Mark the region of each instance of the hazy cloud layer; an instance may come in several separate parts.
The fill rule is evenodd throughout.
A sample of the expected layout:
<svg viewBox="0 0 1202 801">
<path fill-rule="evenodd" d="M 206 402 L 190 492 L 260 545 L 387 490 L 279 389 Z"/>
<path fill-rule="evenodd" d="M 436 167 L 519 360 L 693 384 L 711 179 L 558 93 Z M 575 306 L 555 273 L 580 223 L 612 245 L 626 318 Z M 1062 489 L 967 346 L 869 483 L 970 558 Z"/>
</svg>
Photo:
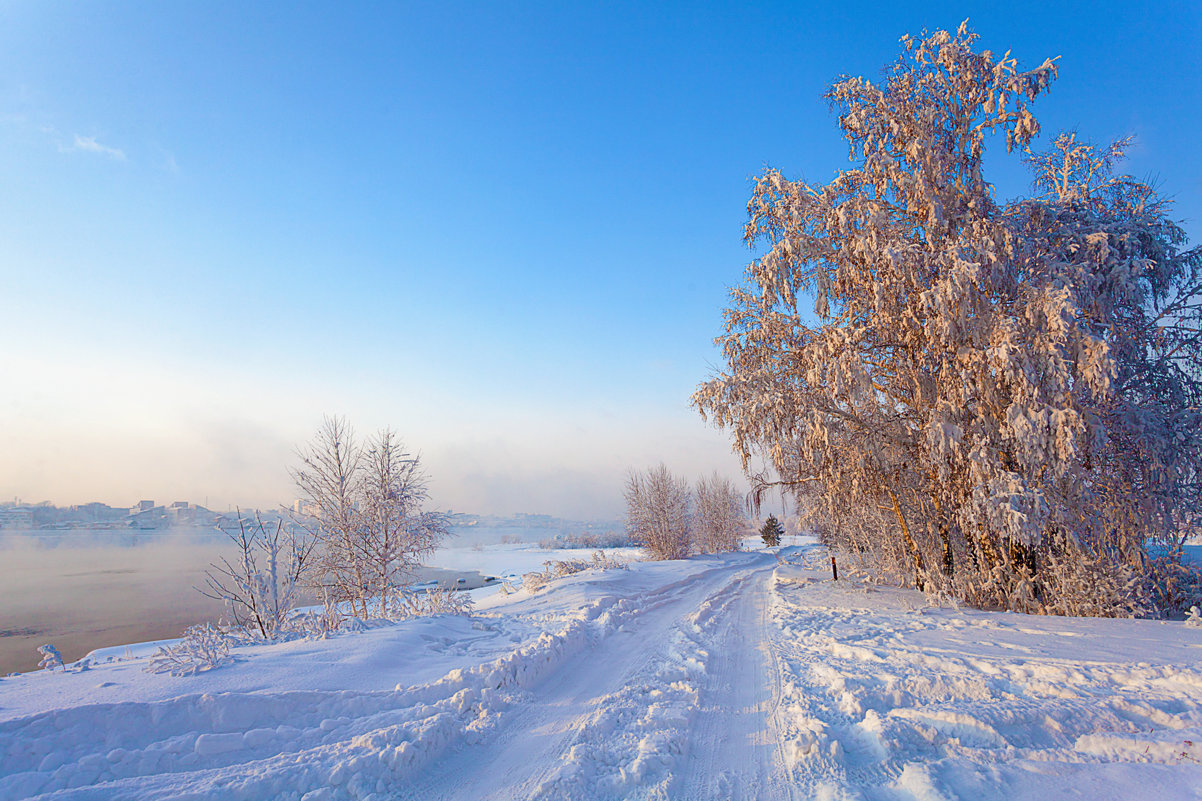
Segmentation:
<svg viewBox="0 0 1202 801">
<path fill-rule="evenodd" d="M 287 470 L 296 463 L 295 446 L 309 435 L 301 429 L 255 417 L 175 416 L 153 420 L 110 420 L 99 428 L 61 427 L 0 425 L 0 443 L 11 456 L 0 462 L 0 499 L 49 500 L 60 505 L 96 501 L 124 506 L 142 498 L 165 502 L 185 500 L 222 510 L 234 505 L 268 507 L 289 503 L 296 494 Z M 536 439 L 521 429 L 489 437 L 458 436 L 441 431 L 412 429 L 404 434 L 407 445 L 423 455 L 434 505 L 466 512 L 504 514 L 519 512 L 544 513 L 572 519 L 613 520 L 623 516 L 621 492 L 626 471 L 665 461 L 672 470 L 693 480 L 715 469 L 737 479 L 739 466 L 722 434 L 697 426 L 691 435 L 683 423 L 666 422 L 658 439 L 640 430 L 569 435 L 555 429 Z"/>
</svg>

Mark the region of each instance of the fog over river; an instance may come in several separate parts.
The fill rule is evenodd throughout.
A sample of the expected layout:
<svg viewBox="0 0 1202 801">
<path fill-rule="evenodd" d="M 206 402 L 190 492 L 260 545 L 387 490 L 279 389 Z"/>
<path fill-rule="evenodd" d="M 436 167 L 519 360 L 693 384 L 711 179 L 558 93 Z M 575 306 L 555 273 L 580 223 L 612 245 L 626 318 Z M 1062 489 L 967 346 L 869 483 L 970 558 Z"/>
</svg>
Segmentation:
<svg viewBox="0 0 1202 801">
<path fill-rule="evenodd" d="M 77 660 L 95 648 L 176 637 L 190 624 L 217 620 L 224 612 L 223 604 L 203 596 L 195 587 L 203 586 L 205 569 L 222 555 L 232 555 L 232 548 L 220 532 L 197 531 L 139 532 L 108 530 L 75 530 L 65 531 L 0 532 L 0 675 L 35 669 L 40 661 L 38 646 L 51 642 L 67 661 Z M 466 587 L 479 586 L 480 574 L 462 574 L 428 568 L 417 578 L 455 581 L 460 576 L 467 578 Z M 459 537 L 452 544 L 465 545 Z"/>
</svg>

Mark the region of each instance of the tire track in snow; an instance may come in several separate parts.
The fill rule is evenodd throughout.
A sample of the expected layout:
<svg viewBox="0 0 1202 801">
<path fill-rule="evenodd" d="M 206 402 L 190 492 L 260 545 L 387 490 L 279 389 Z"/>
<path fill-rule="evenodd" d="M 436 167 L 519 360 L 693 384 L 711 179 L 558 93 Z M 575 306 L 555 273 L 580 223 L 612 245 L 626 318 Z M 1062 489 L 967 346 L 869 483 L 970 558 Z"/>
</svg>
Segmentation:
<svg viewBox="0 0 1202 801">
<path fill-rule="evenodd" d="M 167 701 L 79 707 L 0 723 L 0 799 L 37 797 L 72 798 L 300 798 L 310 791 L 317 793 L 309 801 L 331 798 L 361 798 L 394 789 L 454 745 L 480 741 L 497 729 L 524 690 L 565 660 L 585 650 L 628 618 L 657 609 L 691 587 L 691 580 L 684 578 L 629 599 L 601 598 L 573 614 L 559 629 L 490 662 L 471 668 L 454 670 L 436 682 L 389 692 L 238 693 L 181 697 Z M 47 756 L 37 752 L 36 745 L 56 739 L 73 745 L 72 752 L 54 748 Z M 121 721 L 121 728 L 109 731 L 95 723 L 110 716 Z M 726 569 L 704 571 L 698 578 Z"/>
<path fill-rule="evenodd" d="M 744 576 L 730 586 L 737 592 L 723 608 L 721 622 L 704 638 L 711 655 L 701 694 L 701 705 L 690 729 L 688 758 L 671 790 L 671 797 L 694 801 L 722 798 L 737 801 L 774 801 L 793 797 L 791 783 L 780 754 L 772 718 L 780 694 L 768 625 L 769 599 L 765 588 L 773 572 L 769 565 Z"/>
<path fill-rule="evenodd" d="M 831 585 L 825 572 L 775 564 L 765 554 L 745 554 L 686 566 L 646 567 L 635 583 L 598 583 L 623 588 L 629 597 L 605 596 L 567 613 L 513 614 L 509 621 L 546 630 L 516 648 L 498 631 L 491 660 L 452 671 L 438 681 L 385 692 L 232 693 L 155 702 L 83 706 L 0 722 L 0 801 L 41 796 L 54 799 L 277 798 L 292 801 L 416 798 L 506 799 L 731 798 L 931 799 L 1032 797 L 1029 787 L 1073 788 L 1075 776 L 1096 782 L 1108 768 L 1143 763 L 1141 777 L 1202 775 L 1202 672 L 1187 660 L 1157 666 L 1084 648 L 1071 660 L 1058 648 L 1065 631 L 1021 617 L 914 609 L 910 594 L 889 590 L 868 599 L 846 582 Z"/>
<path fill-rule="evenodd" d="M 513 694 L 567 654 L 581 649 L 591 636 L 590 622 L 602 608 L 618 606 L 611 597 L 591 604 L 556 633 L 544 633 L 533 642 L 491 662 L 466 670 L 454 670 L 439 681 L 388 693 L 332 692 L 188 696 L 158 703 L 110 705 L 112 710 L 83 707 L 0 724 L 0 753 L 7 775 L 0 779 L 0 798 L 23 798 L 45 793 L 56 798 L 296 798 L 317 787 L 317 799 L 328 797 L 363 798 L 420 768 L 456 741 L 477 739 L 493 727 Z M 140 717 L 148 734 L 134 748 L 114 748 L 111 739 L 128 743 L 124 729 L 98 733 L 100 739 L 83 737 L 79 730 L 108 713 L 126 724 Z M 52 737 L 65 729 L 64 742 L 84 744 L 82 753 L 53 752 L 32 770 L 21 749 L 41 737 Z M 66 764 L 47 764 L 47 760 L 66 756 Z"/>
<path fill-rule="evenodd" d="M 698 679 L 704 675 L 708 653 L 702 648 L 702 633 L 740 591 L 747 566 L 745 561 L 735 565 L 726 565 L 652 593 L 639 613 L 631 615 L 621 627 L 597 646 L 604 654 L 586 653 L 561 666 L 523 699 L 529 708 L 514 715 L 493 741 L 453 754 L 432 767 L 427 778 L 400 792 L 400 798 L 562 799 L 648 797 L 664 791 L 689 743 L 690 721 L 697 707 Z"/>
</svg>

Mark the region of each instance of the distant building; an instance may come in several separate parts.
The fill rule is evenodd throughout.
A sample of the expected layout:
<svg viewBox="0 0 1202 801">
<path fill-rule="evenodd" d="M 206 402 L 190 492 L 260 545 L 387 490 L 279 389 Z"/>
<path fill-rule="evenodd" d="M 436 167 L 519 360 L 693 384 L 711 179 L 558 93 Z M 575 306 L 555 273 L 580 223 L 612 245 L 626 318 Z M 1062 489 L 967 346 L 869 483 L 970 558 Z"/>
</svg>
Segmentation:
<svg viewBox="0 0 1202 801">
<path fill-rule="evenodd" d="M 149 511 L 155 508 L 155 504 L 153 500 L 140 500 L 135 506 L 130 509 L 130 514 L 136 514 Z"/>
<path fill-rule="evenodd" d="M 32 529 L 34 526 L 34 516 L 33 509 L 26 507 L 7 507 L 0 507 L 0 529 Z"/>
<path fill-rule="evenodd" d="M 319 506 L 309 501 L 302 499 L 295 499 L 291 508 L 294 513 L 301 516 L 316 516 L 319 510 Z"/>
<path fill-rule="evenodd" d="M 103 503 L 93 502 L 91 503 L 76 505 L 69 508 L 74 518 L 84 524 L 93 523 L 107 523 L 124 522 L 129 514 L 129 510 L 125 508 L 115 508 Z"/>
</svg>

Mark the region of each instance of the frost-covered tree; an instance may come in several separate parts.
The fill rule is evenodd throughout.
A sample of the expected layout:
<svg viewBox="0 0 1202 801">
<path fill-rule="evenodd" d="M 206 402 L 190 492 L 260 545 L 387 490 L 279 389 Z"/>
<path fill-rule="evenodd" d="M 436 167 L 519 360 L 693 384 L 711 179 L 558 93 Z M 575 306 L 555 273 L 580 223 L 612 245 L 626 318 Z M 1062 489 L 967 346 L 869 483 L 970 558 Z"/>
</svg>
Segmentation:
<svg viewBox="0 0 1202 801">
<path fill-rule="evenodd" d="M 388 428 L 362 444 L 344 418 L 326 417 L 313 442 L 300 452 L 301 466 L 292 472 L 306 511 L 301 521 L 318 542 L 313 579 L 325 600 L 349 604 L 355 615 L 366 619 L 374 612 L 386 616 L 403 607 L 397 605 L 403 579 L 450 533 L 447 514 L 423 509 L 428 497 L 426 478 L 418 456 L 410 454 Z"/>
<path fill-rule="evenodd" d="M 787 179 L 773 169 L 758 178 L 749 207 L 746 242 L 769 246 L 748 268 L 747 283 L 733 291 L 722 338 L 726 367 L 693 396 L 700 412 L 731 430 L 745 467 L 757 456 L 772 464 L 774 476 L 759 476 L 757 491 L 781 485 L 824 538 L 899 567 L 919 586 L 945 587 L 981 604 L 1058 613 L 1127 614 L 1164 601 L 1148 548 L 1149 538 L 1164 541 L 1171 562 L 1186 534 L 1198 530 L 1199 400 L 1199 250 L 1183 250 L 1186 240 L 1150 187 L 1112 171 L 1122 146 L 1099 150 L 1064 135 L 1042 156 L 1029 151 L 1039 126 L 1028 106 L 1058 74 L 1052 60 L 1024 72 L 1011 56 L 974 51 L 975 36 L 961 29 L 902 41 L 903 53 L 881 85 L 854 76 L 835 83 L 828 92 L 855 164 L 825 187 Z M 1040 196 L 1000 205 L 982 172 L 985 143 L 995 133 L 1031 159 Z"/>
<path fill-rule="evenodd" d="M 742 496 L 731 480 L 715 471 L 711 476 L 700 479 L 697 483 L 695 491 L 695 508 L 693 528 L 693 539 L 700 553 L 718 553 L 738 550 L 746 523 L 743 513 L 744 504 Z"/>
<path fill-rule="evenodd" d="M 363 452 L 354 431 L 343 417 L 331 416 L 324 419 L 312 442 L 298 452 L 302 466 L 291 472 L 307 513 L 298 521 L 307 528 L 318 544 L 313 576 L 315 585 L 326 602 L 347 602 L 360 617 L 367 618 L 371 583 L 361 511 Z"/>
<path fill-rule="evenodd" d="M 230 625 L 264 640 L 272 639 L 298 604 L 303 583 L 310 571 L 315 540 L 304 536 L 280 521 L 268 526 L 257 514 L 253 521 L 243 519 L 239 513 L 238 528 L 224 530 L 237 551 L 233 560 L 223 557 L 206 571 L 205 586 L 199 589 L 202 594 L 225 604 Z"/>
<path fill-rule="evenodd" d="M 627 509 L 627 528 L 631 541 L 642 546 L 652 559 L 663 560 L 684 558 L 690 555 L 692 548 L 692 495 L 687 481 L 673 475 L 663 463 L 644 472 L 630 471 L 624 493 Z"/>
<path fill-rule="evenodd" d="M 363 552 L 375 598 L 383 615 L 392 615 L 403 580 L 412 578 L 413 572 L 449 533 L 449 518 L 444 512 L 423 509 L 428 499 L 427 478 L 420 465 L 420 457 L 406 452 L 403 445 L 391 430 L 383 429 L 366 446 L 361 487 L 360 514 L 363 530 Z"/>
</svg>

